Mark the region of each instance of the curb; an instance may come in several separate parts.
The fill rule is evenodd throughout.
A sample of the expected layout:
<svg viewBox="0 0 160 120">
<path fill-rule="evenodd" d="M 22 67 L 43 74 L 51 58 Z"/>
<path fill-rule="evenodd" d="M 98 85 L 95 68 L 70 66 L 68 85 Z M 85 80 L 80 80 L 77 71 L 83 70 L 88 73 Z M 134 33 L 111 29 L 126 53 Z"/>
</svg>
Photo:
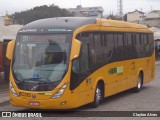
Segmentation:
<svg viewBox="0 0 160 120">
<path fill-rule="evenodd" d="M 11 104 L 10 103 L 9 97 L 8 99 L 7 99 L 4 101 L 0 103 L 0 107 L 7 105 Z"/>
<path fill-rule="evenodd" d="M 9 104 L 10 100 L 9 95 L 7 94 L 4 95 L 6 96 L 2 95 L 5 97 L 0 98 L 0 106 L 3 106 Z M 8 90 L 5 89 L 1 89 L 0 92 L 0 93 L 4 94 L 2 93 L 8 93 Z"/>
</svg>

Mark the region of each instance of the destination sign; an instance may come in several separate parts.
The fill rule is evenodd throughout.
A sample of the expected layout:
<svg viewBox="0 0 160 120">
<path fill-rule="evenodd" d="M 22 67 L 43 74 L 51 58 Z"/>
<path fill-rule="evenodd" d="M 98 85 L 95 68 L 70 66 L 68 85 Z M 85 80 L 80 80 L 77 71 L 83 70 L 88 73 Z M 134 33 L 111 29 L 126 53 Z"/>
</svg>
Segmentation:
<svg viewBox="0 0 160 120">
<path fill-rule="evenodd" d="M 27 42 L 41 42 L 39 43 L 46 42 L 50 42 L 61 43 L 65 43 L 66 41 L 66 36 L 64 35 L 46 35 L 40 36 L 42 35 L 38 36 L 34 36 L 30 35 L 32 36 L 21 36 L 20 42 L 24 42 L 22 43 Z"/>
<path fill-rule="evenodd" d="M 19 33 L 43 33 L 47 32 L 48 33 L 61 32 L 72 32 L 72 30 L 71 29 L 59 28 L 52 28 L 48 29 L 24 29 L 19 31 Z"/>
</svg>

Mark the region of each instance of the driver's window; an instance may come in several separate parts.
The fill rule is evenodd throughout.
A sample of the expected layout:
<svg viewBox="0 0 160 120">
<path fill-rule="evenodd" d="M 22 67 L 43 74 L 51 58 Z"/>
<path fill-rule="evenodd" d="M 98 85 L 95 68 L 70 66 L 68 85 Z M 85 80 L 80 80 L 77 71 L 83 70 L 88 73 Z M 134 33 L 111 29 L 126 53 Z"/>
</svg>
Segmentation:
<svg viewBox="0 0 160 120">
<path fill-rule="evenodd" d="M 74 61 L 73 59 L 72 66 L 72 72 L 77 73 L 75 74 L 79 74 L 79 59 L 75 59 Z"/>
<path fill-rule="evenodd" d="M 78 74 L 79 73 L 83 73 L 89 70 L 89 47 L 88 43 L 82 43 L 80 57 L 79 55 L 79 59 L 77 59 L 73 60 L 72 66 L 72 70 L 73 72 Z"/>
<path fill-rule="evenodd" d="M 86 33 L 82 33 L 80 34 L 75 38 L 81 41 L 81 45 L 80 56 L 77 58 L 73 60 L 72 65 L 71 81 L 70 85 L 70 89 L 72 90 L 76 88 L 84 79 L 85 81 L 84 77 L 85 77 L 89 74 L 85 74 L 88 73 L 89 69 L 89 43 L 87 42 L 89 42 L 88 38 L 89 40 L 88 36 L 90 36 Z"/>
</svg>

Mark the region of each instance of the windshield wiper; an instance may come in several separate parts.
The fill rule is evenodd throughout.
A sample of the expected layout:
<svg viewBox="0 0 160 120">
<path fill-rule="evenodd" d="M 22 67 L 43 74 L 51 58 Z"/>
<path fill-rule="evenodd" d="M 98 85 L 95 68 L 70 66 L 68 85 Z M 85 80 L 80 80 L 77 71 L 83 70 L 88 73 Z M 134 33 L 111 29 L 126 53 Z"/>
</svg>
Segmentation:
<svg viewBox="0 0 160 120">
<path fill-rule="evenodd" d="M 19 80 L 16 78 L 15 77 L 15 82 L 18 83 L 24 82 L 20 80 Z"/>
<path fill-rule="evenodd" d="M 48 83 L 52 83 L 51 82 L 49 79 L 43 78 L 26 78 L 28 79 L 23 79 L 22 82 L 25 83 L 31 81 L 37 82 L 41 84 L 44 83 L 44 84 Z"/>
</svg>

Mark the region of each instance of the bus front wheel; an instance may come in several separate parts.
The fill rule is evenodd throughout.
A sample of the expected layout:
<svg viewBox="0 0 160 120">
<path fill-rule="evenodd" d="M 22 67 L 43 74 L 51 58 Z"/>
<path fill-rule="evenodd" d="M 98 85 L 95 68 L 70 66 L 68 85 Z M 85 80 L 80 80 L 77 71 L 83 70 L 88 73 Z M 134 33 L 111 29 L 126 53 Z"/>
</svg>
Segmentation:
<svg viewBox="0 0 160 120">
<path fill-rule="evenodd" d="M 94 102 L 90 105 L 95 108 L 97 107 L 102 103 L 103 99 L 103 92 L 102 88 L 100 84 L 99 83 L 96 87 L 94 98 Z"/>
</svg>

